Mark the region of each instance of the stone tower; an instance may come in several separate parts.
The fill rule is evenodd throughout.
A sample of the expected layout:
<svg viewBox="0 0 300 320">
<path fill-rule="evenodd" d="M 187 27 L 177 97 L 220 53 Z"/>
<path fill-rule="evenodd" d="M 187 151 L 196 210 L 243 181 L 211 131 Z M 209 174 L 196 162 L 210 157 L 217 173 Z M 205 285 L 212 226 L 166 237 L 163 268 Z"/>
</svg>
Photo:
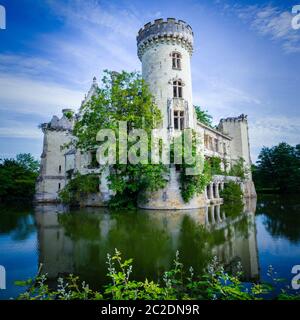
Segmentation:
<svg viewBox="0 0 300 320">
<path fill-rule="evenodd" d="M 248 169 L 248 173 L 245 181 L 243 187 L 244 197 L 256 197 L 256 192 L 254 184 L 252 180 L 251 167 L 250 147 L 248 130 L 248 126 L 247 115 L 242 114 L 237 117 L 230 117 L 225 119 L 221 119 L 218 128 L 221 132 L 231 137 L 233 139 L 230 141 L 231 159 L 232 165 L 241 158 L 245 160 L 244 164 L 246 169 Z"/>
<path fill-rule="evenodd" d="M 40 172 L 36 185 L 36 191 L 35 200 L 38 202 L 55 202 L 58 196 L 58 192 L 66 185 L 66 178 L 65 155 L 66 151 L 61 146 L 70 142 L 72 138 L 72 130 L 74 118 L 68 115 L 73 113 L 73 109 L 64 109 L 62 118 L 60 120 L 57 116 L 53 116 L 51 122 L 42 124 L 41 127 L 44 135 L 43 150 L 41 157 Z"/>
<path fill-rule="evenodd" d="M 221 132 L 233 138 L 230 143 L 231 155 L 231 160 L 234 162 L 241 158 L 245 159 L 245 165 L 251 168 L 250 148 L 249 144 L 248 125 L 247 116 L 243 114 L 238 117 L 232 117 L 224 119 L 221 119 L 218 128 Z"/>
<path fill-rule="evenodd" d="M 173 18 L 169 18 L 165 21 L 161 19 L 154 20 L 154 23 L 149 22 L 140 29 L 137 38 L 138 56 L 142 63 L 142 74 L 143 78 L 149 86 L 150 90 L 154 97 L 156 105 L 160 108 L 163 119 L 163 127 L 168 128 L 171 132 L 175 129 L 192 128 L 195 126 L 194 119 L 194 113 L 192 99 L 192 91 L 191 70 L 190 61 L 193 50 L 193 32 L 191 26 L 181 20 L 177 20 Z"/>
<path fill-rule="evenodd" d="M 190 62 L 193 50 L 193 32 L 191 26 L 181 20 L 177 20 L 173 18 L 169 18 L 165 21 L 161 19 L 154 20 L 154 23 L 148 22 L 144 27 L 139 30 L 137 38 L 138 56 L 142 63 L 142 77 L 148 85 L 153 96 L 156 104 L 161 111 L 163 121 L 162 126 L 164 129 L 168 129 L 171 136 L 179 132 L 185 128 L 191 128 L 196 129 L 196 124 L 192 99 L 191 62 Z M 203 195 L 195 196 L 189 203 L 185 203 L 181 197 L 179 181 L 179 172 L 175 172 L 175 166 L 171 164 L 170 171 L 169 180 L 165 188 L 147 194 L 148 203 L 140 203 L 139 206 L 146 209 L 184 209 L 199 208 L 204 206 L 205 200 Z"/>
</svg>

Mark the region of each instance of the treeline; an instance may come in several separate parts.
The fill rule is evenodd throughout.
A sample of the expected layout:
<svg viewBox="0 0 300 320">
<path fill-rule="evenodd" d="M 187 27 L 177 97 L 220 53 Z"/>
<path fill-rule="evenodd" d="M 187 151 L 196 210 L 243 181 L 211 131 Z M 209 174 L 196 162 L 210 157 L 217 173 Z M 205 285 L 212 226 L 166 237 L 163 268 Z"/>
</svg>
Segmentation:
<svg viewBox="0 0 300 320">
<path fill-rule="evenodd" d="M 265 192 L 292 193 L 296 193 L 300 191 L 300 143 L 294 147 L 286 143 L 281 143 L 270 148 L 264 147 L 260 152 L 257 163 L 252 168 L 254 182 L 257 190 Z"/>
<path fill-rule="evenodd" d="M 0 203 L 7 203 L 23 201 L 30 202 L 33 198 L 35 191 L 35 183 L 38 175 L 39 167 L 39 162 L 30 154 L 25 153 L 17 155 L 15 159 L 0 159 Z"/>
</svg>

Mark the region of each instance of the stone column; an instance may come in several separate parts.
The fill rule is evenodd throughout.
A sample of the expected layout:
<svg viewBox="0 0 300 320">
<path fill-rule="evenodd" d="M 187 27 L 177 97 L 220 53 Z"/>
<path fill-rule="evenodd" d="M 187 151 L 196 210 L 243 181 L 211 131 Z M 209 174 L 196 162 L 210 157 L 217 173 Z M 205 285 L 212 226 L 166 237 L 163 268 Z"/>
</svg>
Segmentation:
<svg viewBox="0 0 300 320">
<path fill-rule="evenodd" d="M 220 186 L 222 191 L 224 190 L 224 182 L 221 182 Z"/>
<path fill-rule="evenodd" d="M 220 205 L 217 205 L 216 208 L 217 222 L 218 223 L 222 222 L 222 220 L 220 216 Z"/>
<path fill-rule="evenodd" d="M 207 185 L 205 188 L 205 192 L 204 190 L 205 194 L 205 199 L 208 200 L 208 194 Z"/>
<path fill-rule="evenodd" d="M 218 200 L 220 198 L 219 191 L 219 184 L 218 181 L 215 185 L 215 192 L 216 194 L 215 196 Z"/>
<path fill-rule="evenodd" d="M 210 200 L 214 199 L 213 188 L 213 183 L 210 183 L 209 188 L 209 198 Z"/>
<path fill-rule="evenodd" d="M 211 207 L 211 223 L 214 224 L 215 224 L 215 215 L 214 210 L 215 212 L 215 207 L 213 204 Z"/>
<path fill-rule="evenodd" d="M 205 209 L 205 225 L 208 226 L 210 225 L 209 221 L 208 212 L 208 206 L 206 206 Z"/>
</svg>

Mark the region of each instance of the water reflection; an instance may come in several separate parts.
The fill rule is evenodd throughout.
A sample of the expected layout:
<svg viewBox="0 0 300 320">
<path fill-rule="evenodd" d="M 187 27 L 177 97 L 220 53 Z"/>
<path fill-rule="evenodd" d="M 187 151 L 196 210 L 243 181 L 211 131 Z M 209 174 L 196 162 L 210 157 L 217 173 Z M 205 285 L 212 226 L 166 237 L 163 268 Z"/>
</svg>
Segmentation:
<svg viewBox="0 0 300 320">
<path fill-rule="evenodd" d="M 35 232 L 35 225 L 34 216 L 31 208 L 24 208 L 14 207 L 0 206 L 0 234 L 5 234 L 10 235 L 13 240 L 18 241 L 26 240 L 31 234 Z"/>
<path fill-rule="evenodd" d="M 142 210 L 135 212 L 110 212 L 106 209 L 86 208 L 82 210 L 67 212 L 61 207 L 53 206 L 38 206 L 35 210 L 35 216 L 38 229 L 39 251 L 39 259 L 43 266 L 43 272 L 47 272 L 49 277 L 53 279 L 61 275 L 71 273 L 80 275 L 82 279 L 97 287 L 107 282 L 107 274 L 106 253 L 112 253 L 116 247 L 122 252 L 125 257 L 134 259 L 134 268 L 133 277 L 142 280 L 146 277 L 156 279 L 166 270 L 171 267 L 177 250 L 179 250 L 182 261 L 186 267 L 193 266 L 196 272 L 201 272 L 211 258 L 215 255 L 230 271 L 234 271 L 238 262 L 242 264 L 246 279 L 257 280 L 259 273 L 259 268 L 256 239 L 255 218 L 256 203 L 252 200 L 240 208 L 218 205 L 196 210 L 184 211 L 152 211 Z"/>
<path fill-rule="evenodd" d="M 257 209 L 257 213 L 264 216 L 264 220 L 263 223 L 266 229 L 272 236 L 277 238 L 281 237 L 286 239 L 295 244 L 300 244 L 300 209 L 299 198 L 295 196 L 291 195 L 286 195 L 285 197 L 281 197 L 277 195 L 264 195 L 263 200 L 259 204 Z"/>
</svg>

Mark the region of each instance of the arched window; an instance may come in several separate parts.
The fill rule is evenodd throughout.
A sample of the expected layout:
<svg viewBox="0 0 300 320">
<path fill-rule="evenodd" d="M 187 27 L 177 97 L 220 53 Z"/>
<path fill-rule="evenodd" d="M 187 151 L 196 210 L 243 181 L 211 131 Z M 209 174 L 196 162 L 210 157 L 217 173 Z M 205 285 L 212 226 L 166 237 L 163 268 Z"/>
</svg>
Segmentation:
<svg viewBox="0 0 300 320">
<path fill-rule="evenodd" d="M 173 82 L 173 97 L 176 98 L 182 98 L 183 94 L 182 96 L 182 81 L 180 80 L 176 80 L 174 81 Z"/>
<path fill-rule="evenodd" d="M 181 54 L 177 52 L 173 52 L 172 55 L 172 68 L 175 69 L 181 69 Z"/>
</svg>

